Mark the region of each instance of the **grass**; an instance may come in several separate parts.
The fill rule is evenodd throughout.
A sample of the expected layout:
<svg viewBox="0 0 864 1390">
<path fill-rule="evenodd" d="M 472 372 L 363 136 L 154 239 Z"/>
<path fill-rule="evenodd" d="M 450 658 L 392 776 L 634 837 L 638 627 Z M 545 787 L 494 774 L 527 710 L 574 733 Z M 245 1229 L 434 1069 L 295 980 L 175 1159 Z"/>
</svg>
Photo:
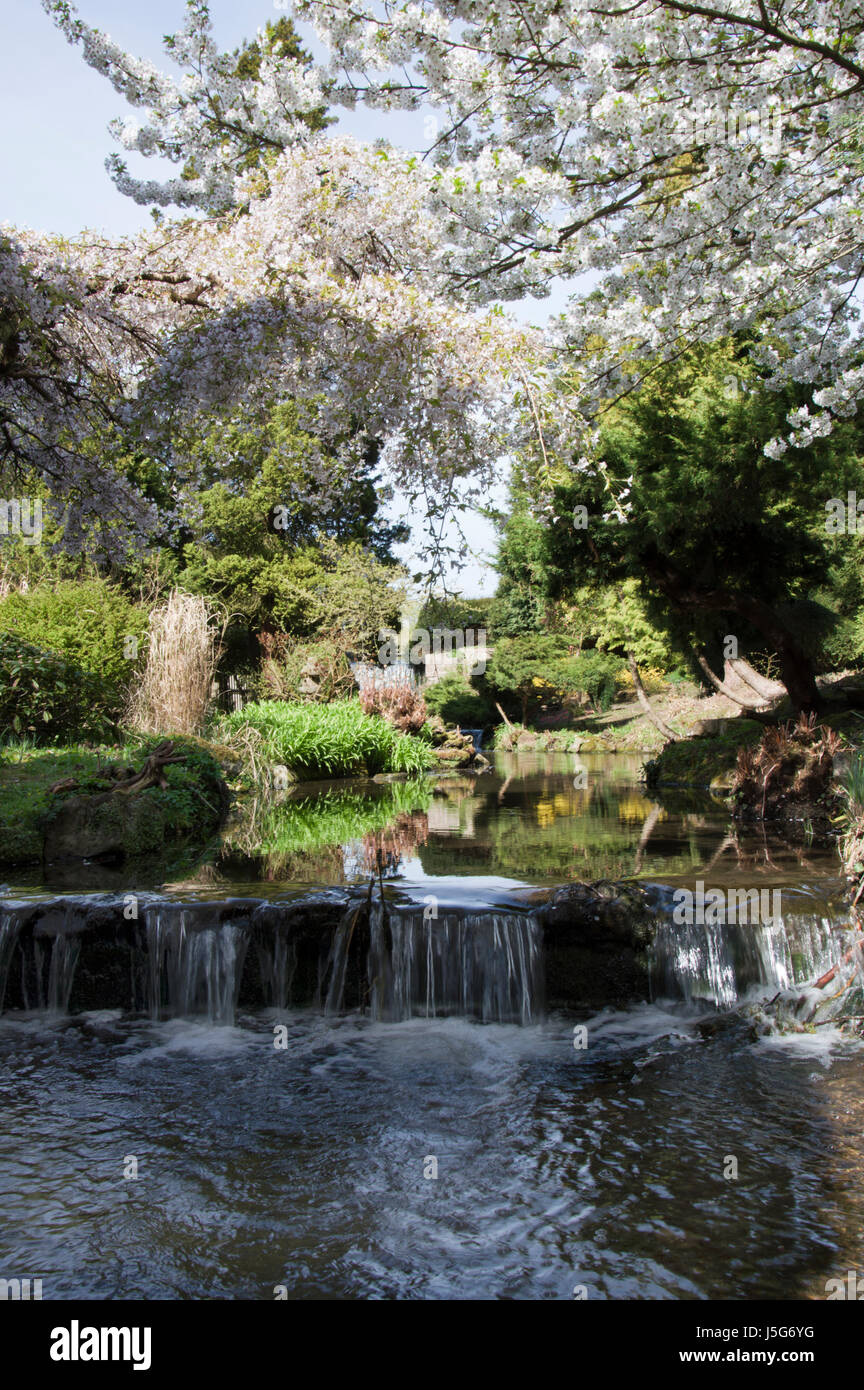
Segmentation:
<svg viewBox="0 0 864 1390">
<path fill-rule="evenodd" d="M 721 734 L 690 736 L 664 746 L 657 759 L 652 764 L 651 785 L 669 785 L 701 787 L 731 785 L 737 767 L 739 748 L 753 746 L 759 743 L 764 731 L 762 725 L 755 721 L 740 718 L 732 721 Z"/>
<path fill-rule="evenodd" d="M 844 803 L 837 819 L 841 828 L 840 855 L 844 870 L 848 876 L 857 879 L 859 883 L 864 872 L 864 755 L 857 753 L 851 758 L 848 770 L 841 782 Z"/>
<path fill-rule="evenodd" d="M 299 780 L 309 780 L 389 773 L 419 774 L 431 767 L 434 760 L 428 744 L 412 736 L 400 733 L 381 717 L 364 713 L 358 700 L 352 699 L 318 705 L 269 701 L 249 704 L 242 710 L 225 717 L 219 726 L 223 735 L 239 741 L 250 731 L 257 736 L 260 759 L 271 767 L 284 766 Z"/>
</svg>

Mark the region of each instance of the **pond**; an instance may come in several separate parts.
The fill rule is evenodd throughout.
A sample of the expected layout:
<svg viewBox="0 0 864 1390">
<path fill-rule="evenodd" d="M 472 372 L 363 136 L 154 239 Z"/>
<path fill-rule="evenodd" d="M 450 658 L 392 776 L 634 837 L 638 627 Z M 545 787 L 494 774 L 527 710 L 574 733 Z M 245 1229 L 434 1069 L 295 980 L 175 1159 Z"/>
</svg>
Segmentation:
<svg viewBox="0 0 864 1390">
<path fill-rule="evenodd" d="M 231 825 L 203 863 L 160 878 L 156 869 L 59 872 L 6 885 L 0 928 L 0 970 L 8 989 L 0 1027 L 0 1275 L 42 1278 L 45 1298 L 593 1298 L 755 1299 L 825 1298 L 825 1281 L 862 1266 L 864 1086 L 859 1043 L 828 1025 L 789 1035 L 767 1026 L 763 1001 L 842 962 L 847 940 L 836 856 L 830 843 L 731 829 L 726 806 L 706 793 L 646 794 L 637 756 L 499 755 L 492 773 L 371 786 L 306 788 Z M 531 912 L 562 884 L 628 877 L 646 883 L 657 918 L 650 998 L 623 1006 L 549 999 L 550 933 Z M 703 884 L 779 890 L 783 911 L 760 925 L 677 926 L 670 905 L 677 888 Z M 349 955 L 367 894 L 375 988 L 352 996 Z M 327 957 L 292 950 L 302 912 L 303 930 L 327 936 Z M 49 897 L 40 926 L 26 925 Z"/>
</svg>

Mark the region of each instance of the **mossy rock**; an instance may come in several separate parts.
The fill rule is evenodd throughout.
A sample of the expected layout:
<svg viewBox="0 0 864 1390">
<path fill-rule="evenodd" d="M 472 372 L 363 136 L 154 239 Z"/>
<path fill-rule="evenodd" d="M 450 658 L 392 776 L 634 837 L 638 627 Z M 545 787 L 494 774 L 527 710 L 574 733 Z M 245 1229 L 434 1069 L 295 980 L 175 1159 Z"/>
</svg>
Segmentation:
<svg viewBox="0 0 864 1390">
<path fill-rule="evenodd" d="M 128 794 L 116 789 L 124 783 L 110 774 L 117 763 L 141 765 L 159 739 L 144 740 L 118 752 L 116 764 L 105 761 L 105 750 L 37 750 L 19 762 L 0 768 L 0 864 L 15 865 L 93 858 L 117 860 L 161 853 L 169 844 L 206 844 L 225 816 L 229 799 L 220 764 L 202 742 L 184 737 L 173 740 L 177 752 L 183 753 L 183 761 L 164 768 L 166 787 L 152 786 Z M 73 785 L 52 794 L 51 787 L 65 780 Z"/>
</svg>

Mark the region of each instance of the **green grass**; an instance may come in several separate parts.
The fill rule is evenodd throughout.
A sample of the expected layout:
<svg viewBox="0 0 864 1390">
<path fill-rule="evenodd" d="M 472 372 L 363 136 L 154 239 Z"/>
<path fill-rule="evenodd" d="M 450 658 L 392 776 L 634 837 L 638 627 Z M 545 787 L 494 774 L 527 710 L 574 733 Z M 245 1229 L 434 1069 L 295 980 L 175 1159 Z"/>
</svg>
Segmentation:
<svg viewBox="0 0 864 1390">
<path fill-rule="evenodd" d="M 736 766 L 739 748 L 760 743 L 765 728 L 757 721 L 740 718 L 732 721 L 721 734 L 688 736 L 676 742 L 666 744 L 652 765 L 655 772 L 654 785 L 669 785 L 707 787 L 715 783 L 729 782 Z"/>
<path fill-rule="evenodd" d="M 850 822 L 860 821 L 864 816 L 864 756 L 856 753 L 850 760 L 848 771 L 842 779 L 842 786 L 847 800 L 848 816 Z"/>
<path fill-rule="evenodd" d="M 262 756 L 272 765 L 284 765 L 300 780 L 394 773 L 420 774 L 432 765 L 434 760 L 429 746 L 421 740 L 399 732 L 382 718 L 365 714 L 356 699 L 324 704 L 296 704 L 277 701 L 254 703 L 222 720 L 221 732 L 228 737 L 252 729 L 260 738 Z"/>
</svg>

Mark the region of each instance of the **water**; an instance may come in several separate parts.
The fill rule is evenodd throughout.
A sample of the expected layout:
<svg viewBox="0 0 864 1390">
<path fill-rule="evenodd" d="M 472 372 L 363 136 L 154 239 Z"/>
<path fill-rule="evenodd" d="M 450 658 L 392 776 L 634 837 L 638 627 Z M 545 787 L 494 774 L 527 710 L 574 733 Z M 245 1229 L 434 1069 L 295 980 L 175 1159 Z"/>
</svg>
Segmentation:
<svg viewBox="0 0 864 1390">
<path fill-rule="evenodd" d="M 659 806 L 644 798 L 631 761 L 613 766 L 586 801 L 573 802 L 572 763 L 531 760 L 434 799 L 425 811 L 402 800 L 395 825 L 370 807 L 377 828 L 311 850 L 334 867 L 326 893 L 283 877 L 299 831 L 313 833 L 308 806 L 264 856 L 229 849 L 199 875 L 140 894 L 129 917 L 130 875 L 103 893 L 40 906 L 47 884 L 20 884 L 0 916 L 0 1153 L 0 1277 L 42 1277 L 45 1298 L 431 1298 L 569 1299 L 583 1287 L 589 1298 L 754 1299 L 824 1298 L 826 1281 L 864 1266 L 864 1088 L 860 1041 L 835 1027 L 836 1010 L 864 1013 L 856 934 L 846 920 L 831 846 L 795 845 L 754 832 L 730 837 L 724 808 L 704 797 Z M 602 967 L 603 949 L 565 946 L 539 912 L 549 886 L 624 865 L 647 882 L 656 920 L 642 1004 L 599 1008 L 580 998 L 580 982 Z M 673 921 L 676 888 L 703 883 L 780 891 L 766 920 Z M 807 1031 L 779 1031 L 775 1000 L 814 997 L 836 995 Z M 356 825 L 357 805 L 329 800 L 319 812 L 329 826 Z M 252 877 L 279 850 L 278 873 Z M 836 966 L 822 991 L 805 989 Z"/>
<path fill-rule="evenodd" d="M 385 910 L 379 898 L 370 915 L 370 937 L 368 957 L 368 1013 L 373 1020 L 403 1021 L 417 1015 L 429 1018 L 450 1015 L 479 1018 L 482 1022 L 532 1022 L 542 1013 L 542 930 L 538 922 L 523 915 L 496 912 L 431 915 L 430 911 Z M 350 938 L 355 928 L 356 915 L 350 912 L 334 937 L 331 978 L 326 1003 L 328 1014 L 344 1009 L 344 984 L 348 965 Z"/>
<path fill-rule="evenodd" d="M 740 1027 L 700 1037 L 698 1022 L 654 1007 L 596 1018 L 594 1047 L 574 1053 L 569 1026 L 477 1025 L 458 1019 L 376 1024 L 354 1017 L 331 1023 L 317 1016 L 286 1016 L 287 1047 L 277 1051 L 269 1017 L 219 1029 L 182 1021 L 159 1025 L 96 1015 L 53 1026 L 0 1024 L 5 1096 L 0 1142 L 0 1190 L 4 1206 L 0 1267 L 43 1275 L 46 1297 L 272 1299 L 281 1285 L 291 1298 L 569 1298 L 580 1283 L 592 1298 L 822 1298 L 826 1278 L 862 1265 L 861 1058 L 854 1046 L 826 1037 L 797 1037 L 781 1045 L 752 1041 Z M 738 1181 L 723 1180 L 728 1155 L 737 1156 Z M 138 1160 L 138 1181 L 123 1180 L 130 1155 Z"/>
</svg>

